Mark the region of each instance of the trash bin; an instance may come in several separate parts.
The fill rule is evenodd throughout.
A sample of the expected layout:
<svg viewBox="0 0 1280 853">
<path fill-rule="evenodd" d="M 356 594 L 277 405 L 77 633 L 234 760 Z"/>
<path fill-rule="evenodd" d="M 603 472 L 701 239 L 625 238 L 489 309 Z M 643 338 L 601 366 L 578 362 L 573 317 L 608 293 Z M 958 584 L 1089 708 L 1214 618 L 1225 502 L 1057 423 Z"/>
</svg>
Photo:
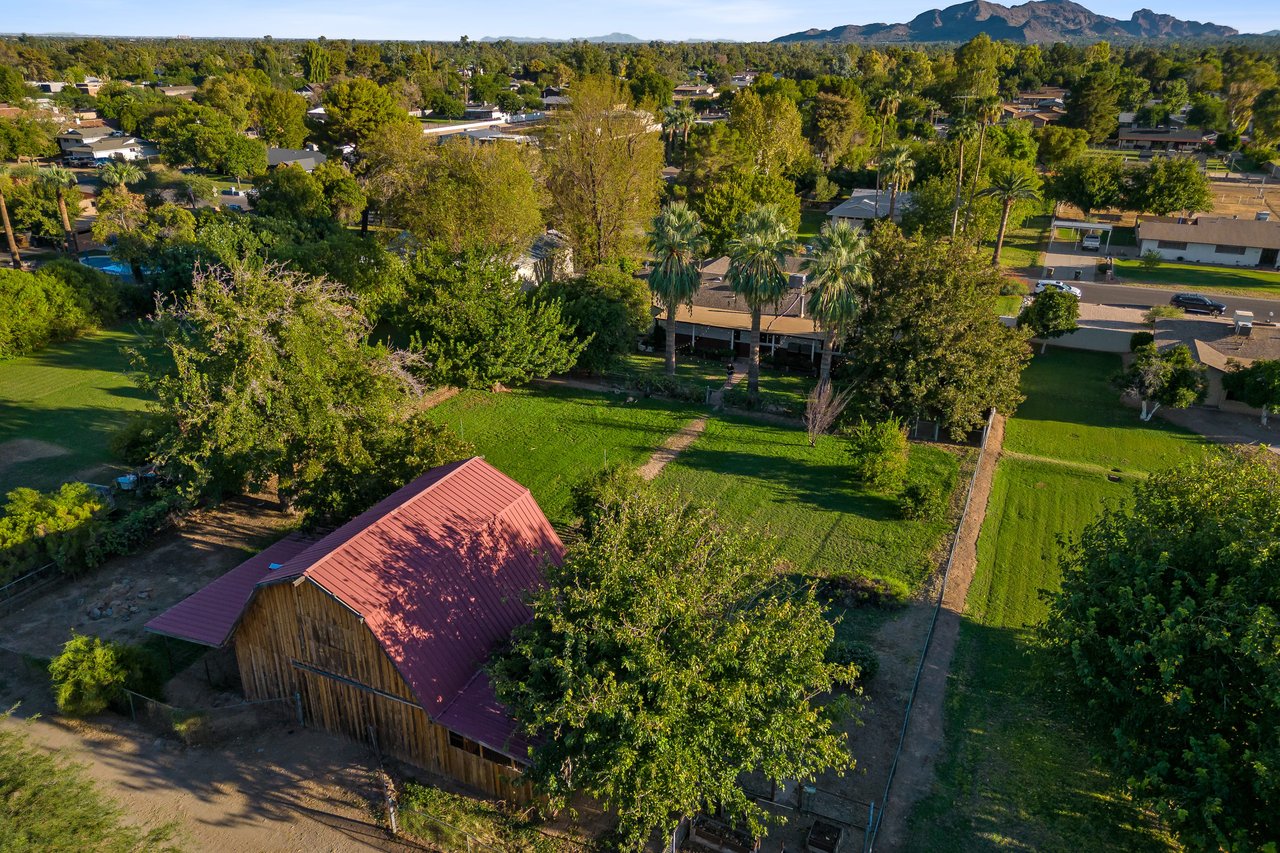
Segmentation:
<svg viewBox="0 0 1280 853">
<path fill-rule="evenodd" d="M 1055 272 L 1055 268 L 1049 266 L 1046 270 L 1046 278 L 1051 279 L 1053 278 Z"/>
<path fill-rule="evenodd" d="M 1082 272 L 1079 268 L 1074 271 L 1074 280 L 1078 281 L 1081 280 Z"/>
</svg>

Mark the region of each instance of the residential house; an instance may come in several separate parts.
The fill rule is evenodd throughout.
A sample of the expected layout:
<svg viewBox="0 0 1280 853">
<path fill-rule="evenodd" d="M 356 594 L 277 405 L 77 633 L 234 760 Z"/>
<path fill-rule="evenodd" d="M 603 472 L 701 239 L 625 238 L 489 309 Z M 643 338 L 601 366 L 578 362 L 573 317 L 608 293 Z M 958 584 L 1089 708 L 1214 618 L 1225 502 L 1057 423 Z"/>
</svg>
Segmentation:
<svg viewBox="0 0 1280 853">
<path fill-rule="evenodd" d="M 1280 359 L 1280 327 L 1273 325 L 1275 318 L 1268 318 L 1269 324 L 1254 323 L 1254 317 L 1248 312 L 1238 312 L 1236 320 L 1190 319 L 1170 319 L 1157 321 L 1156 344 L 1161 348 L 1180 344 L 1186 345 L 1196 359 L 1205 366 L 1208 389 L 1203 405 L 1216 407 L 1224 411 L 1257 416 L 1262 412 L 1235 399 L 1223 386 L 1222 377 L 1237 365 L 1248 367 L 1256 361 Z"/>
<path fill-rule="evenodd" d="M 56 137 L 59 147 L 64 155 L 74 148 L 109 137 L 115 132 L 104 120 L 94 120 L 82 121 L 61 131 Z"/>
<path fill-rule="evenodd" d="M 197 91 L 197 87 L 192 85 L 161 85 L 155 87 L 156 91 L 165 96 L 191 100 Z"/>
<path fill-rule="evenodd" d="M 295 697 L 307 724 L 377 746 L 382 752 L 478 789 L 487 795 L 521 803 L 531 800 L 530 786 L 516 777 L 529 760 L 529 745 L 497 698 L 483 666 L 532 615 L 525 596 L 544 584 L 542 566 L 563 560 L 564 546 L 528 490 L 478 457 L 430 470 L 356 518 L 315 542 L 287 536 L 146 624 L 147 631 L 215 648 L 233 647 L 244 693 L 249 700 Z"/>
<path fill-rule="evenodd" d="M 70 165 L 90 165 L 111 160 L 123 160 L 128 161 L 143 160 L 158 153 L 154 147 L 134 137 L 119 135 L 113 135 L 64 149 L 64 161 Z"/>
<path fill-rule="evenodd" d="M 1137 225 L 1136 236 L 1141 253 L 1154 252 L 1166 260 L 1234 266 L 1264 267 L 1270 269 L 1280 268 L 1280 221 L 1269 221 L 1269 212 L 1261 212 L 1255 220 L 1202 216 L 1192 219 L 1157 218 L 1140 220 Z"/>
<path fill-rule="evenodd" d="M 675 86 L 673 96 L 676 101 L 700 99 L 713 100 L 719 97 L 719 93 L 713 85 L 702 83 L 704 84 L 683 84 Z"/>
<path fill-rule="evenodd" d="M 499 106 L 488 104 L 472 105 L 465 106 L 463 121 L 507 121 L 509 117 Z"/>
<path fill-rule="evenodd" d="M 1216 136 L 1197 129 L 1157 128 L 1141 128 L 1131 127 L 1119 129 L 1117 133 L 1118 145 L 1121 149 L 1131 150 L 1192 152 L 1213 141 Z"/>
<path fill-rule="evenodd" d="M 267 164 L 269 169 L 287 165 L 295 165 L 309 173 L 328 159 L 326 155 L 321 152 L 314 146 L 309 146 L 303 149 L 267 148 Z"/>
<path fill-rule="evenodd" d="M 677 310 L 675 332 L 678 346 L 704 352 L 733 353 L 734 357 L 745 357 L 749 352 L 751 320 L 749 307 L 730 287 L 727 280 L 729 258 L 721 257 L 704 263 L 701 270 L 701 284 L 690 305 L 683 305 Z M 789 278 L 788 292 L 780 299 L 763 307 L 761 321 L 762 356 L 775 358 L 804 369 L 812 369 L 821 355 L 824 335 L 807 312 L 807 278 L 802 270 L 803 258 L 790 256 L 785 263 Z M 655 319 L 668 333 L 665 311 L 655 306 Z"/>
<path fill-rule="evenodd" d="M 889 216 L 891 195 L 887 188 L 878 193 L 874 190 L 866 189 L 855 189 L 848 198 L 827 212 L 831 222 L 846 221 L 861 228 L 871 221 Z M 912 193 L 904 191 L 897 194 L 894 204 L 893 220 L 900 223 L 904 209 L 911 203 Z"/>
<path fill-rule="evenodd" d="M 574 273 L 573 251 L 568 238 L 562 233 L 554 229 L 548 229 L 545 233 L 536 238 L 528 250 L 516 260 L 516 273 L 518 278 L 525 283 L 528 289 L 549 281 L 572 277 Z"/>
<path fill-rule="evenodd" d="M 82 82 L 74 84 L 79 91 L 92 97 L 96 97 L 98 93 L 104 84 L 104 81 L 96 77 L 90 76 L 85 78 Z"/>
</svg>

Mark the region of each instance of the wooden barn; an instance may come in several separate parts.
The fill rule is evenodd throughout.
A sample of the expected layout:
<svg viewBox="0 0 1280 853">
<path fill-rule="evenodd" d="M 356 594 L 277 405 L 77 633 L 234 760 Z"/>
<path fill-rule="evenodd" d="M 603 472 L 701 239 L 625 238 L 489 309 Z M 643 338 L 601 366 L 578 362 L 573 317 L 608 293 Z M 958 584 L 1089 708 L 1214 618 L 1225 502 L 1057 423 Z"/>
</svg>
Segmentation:
<svg viewBox="0 0 1280 853">
<path fill-rule="evenodd" d="M 149 631 L 215 647 L 233 645 L 246 697 L 255 699 L 299 696 L 307 724 L 367 742 L 406 761 L 460 781 L 492 796 L 524 803 L 532 797 L 527 785 L 514 780 L 528 759 L 528 746 L 495 696 L 482 666 L 517 626 L 531 618 L 524 594 L 543 584 L 542 565 L 563 558 L 563 545 L 529 492 L 478 457 L 434 469 L 327 536 L 311 542 L 294 535 L 281 540 L 146 624 Z"/>
</svg>

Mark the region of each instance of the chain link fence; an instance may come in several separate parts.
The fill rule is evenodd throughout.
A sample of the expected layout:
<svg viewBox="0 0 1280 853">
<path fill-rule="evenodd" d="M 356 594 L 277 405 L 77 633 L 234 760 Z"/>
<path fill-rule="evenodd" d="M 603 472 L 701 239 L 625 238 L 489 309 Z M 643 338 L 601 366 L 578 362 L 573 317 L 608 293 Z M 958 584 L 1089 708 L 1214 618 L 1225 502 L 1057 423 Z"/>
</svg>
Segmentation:
<svg viewBox="0 0 1280 853">
<path fill-rule="evenodd" d="M 256 733 L 267 727 L 302 723 L 300 696 L 285 697 L 243 702 L 228 706 L 199 708 L 182 708 L 124 689 L 123 693 L 126 709 L 133 721 L 163 736 L 177 738 L 188 745 L 219 743 L 245 735 Z"/>
</svg>

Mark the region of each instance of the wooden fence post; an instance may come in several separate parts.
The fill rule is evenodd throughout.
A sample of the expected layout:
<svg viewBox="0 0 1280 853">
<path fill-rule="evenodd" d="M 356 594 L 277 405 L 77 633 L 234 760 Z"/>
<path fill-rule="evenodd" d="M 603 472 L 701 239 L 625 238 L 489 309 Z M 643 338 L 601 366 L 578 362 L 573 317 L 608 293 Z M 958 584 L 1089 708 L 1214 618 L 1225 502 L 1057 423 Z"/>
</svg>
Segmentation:
<svg viewBox="0 0 1280 853">
<path fill-rule="evenodd" d="M 295 707 L 299 725 L 305 727 L 305 723 L 301 698 L 300 693 L 296 691 L 294 695 Z"/>
</svg>

